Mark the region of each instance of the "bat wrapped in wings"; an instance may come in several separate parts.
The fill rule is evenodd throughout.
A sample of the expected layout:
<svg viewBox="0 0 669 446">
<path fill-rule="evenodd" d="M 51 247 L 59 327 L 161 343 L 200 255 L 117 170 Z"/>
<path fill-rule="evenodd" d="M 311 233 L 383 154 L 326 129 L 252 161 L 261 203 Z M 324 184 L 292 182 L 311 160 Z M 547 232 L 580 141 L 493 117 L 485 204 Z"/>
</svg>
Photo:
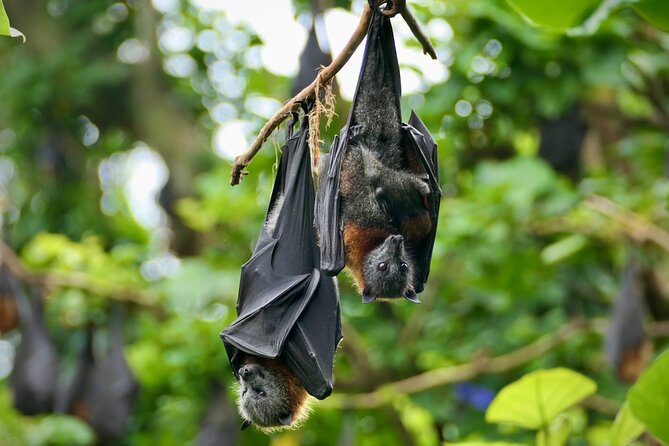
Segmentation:
<svg viewBox="0 0 669 446">
<path fill-rule="evenodd" d="M 237 305 L 238 318 L 221 333 L 235 375 L 240 381 L 240 408 L 246 424 L 253 422 L 262 428 L 293 424 L 301 407 L 303 391 L 295 390 L 301 386 L 310 394 L 320 400 L 330 395 L 333 387 L 333 362 L 336 349 L 342 337 L 338 289 L 336 279 L 319 272 L 320 259 L 313 222 L 315 196 L 310 157 L 308 149 L 308 118 L 304 115 L 299 129 L 293 133 L 294 122 L 288 125 L 288 138 L 283 148 L 267 215 L 251 259 L 243 265 Z M 290 395 L 282 396 L 273 394 L 286 387 L 291 388 Z M 276 387 L 278 381 L 287 382 L 291 385 Z M 273 369 L 277 378 L 271 379 Z M 285 408 L 285 400 L 291 400 Z"/>
<path fill-rule="evenodd" d="M 390 19 L 382 15 L 370 0 L 374 12 L 369 26 L 362 68 L 348 121 L 333 142 L 330 152 L 321 162 L 316 218 L 321 252 L 321 270 L 335 276 L 346 266 L 354 278 L 366 304 L 376 299 L 403 297 L 418 304 L 417 293 L 421 293 L 428 278 L 437 225 L 441 192 L 439 184 L 436 143 L 419 117 L 413 111 L 407 124 L 402 123 L 400 103 L 401 93 L 399 69 Z"/>
</svg>

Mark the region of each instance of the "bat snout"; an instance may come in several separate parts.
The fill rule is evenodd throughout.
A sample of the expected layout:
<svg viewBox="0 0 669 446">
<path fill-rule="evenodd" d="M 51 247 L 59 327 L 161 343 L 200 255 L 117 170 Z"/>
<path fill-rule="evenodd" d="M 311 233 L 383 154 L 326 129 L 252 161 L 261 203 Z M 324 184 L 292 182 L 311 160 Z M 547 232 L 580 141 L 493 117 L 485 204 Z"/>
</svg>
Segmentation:
<svg viewBox="0 0 669 446">
<path fill-rule="evenodd" d="M 247 380 L 252 377 L 258 374 L 260 367 L 256 364 L 247 364 L 243 366 L 238 370 L 238 374 L 242 379 Z"/>
<path fill-rule="evenodd" d="M 401 243 L 404 241 L 404 237 L 401 235 L 392 235 L 388 237 L 392 243 L 397 244 Z"/>
</svg>

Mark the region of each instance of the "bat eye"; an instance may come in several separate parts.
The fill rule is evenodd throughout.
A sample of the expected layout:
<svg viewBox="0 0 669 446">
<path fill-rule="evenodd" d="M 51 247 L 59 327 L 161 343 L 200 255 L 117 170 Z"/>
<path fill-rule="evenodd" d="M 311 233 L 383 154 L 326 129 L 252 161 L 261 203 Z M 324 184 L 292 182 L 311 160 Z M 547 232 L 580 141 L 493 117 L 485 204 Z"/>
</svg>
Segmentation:
<svg viewBox="0 0 669 446">
<path fill-rule="evenodd" d="M 387 263 L 383 262 L 382 262 L 378 264 L 378 270 L 382 271 L 386 271 L 387 267 Z"/>
<path fill-rule="evenodd" d="M 263 396 L 263 398 L 266 394 L 264 390 L 259 390 L 258 393 L 258 395 Z"/>
<path fill-rule="evenodd" d="M 400 268 L 402 272 L 407 272 L 409 268 L 407 263 L 403 262 L 402 264 L 401 262 Z"/>
</svg>

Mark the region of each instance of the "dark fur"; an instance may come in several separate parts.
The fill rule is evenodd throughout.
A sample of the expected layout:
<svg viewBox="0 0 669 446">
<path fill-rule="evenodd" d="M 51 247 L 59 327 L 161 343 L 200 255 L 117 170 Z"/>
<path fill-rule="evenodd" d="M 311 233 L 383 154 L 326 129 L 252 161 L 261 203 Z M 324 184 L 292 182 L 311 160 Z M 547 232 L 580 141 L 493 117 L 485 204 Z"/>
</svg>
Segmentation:
<svg viewBox="0 0 669 446">
<path fill-rule="evenodd" d="M 244 419 L 243 428 L 252 423 L 267 431 L 294 426 L 302 421 L 308 414 L 308 394 L 300 381 L 290 369 L 281 360 L 266 359 L 248 355 L 238 372 L 239 388 L 238 406 L 241 415 Z"/>
<path fill-rule="evenodd" d="M 401 139 L 401 120 L 397 113 L 395 93 L 386 87 L 379 88 L 371 83 L 371 77 L 375 67 L 367 67 L 358 95 L 352 124 L 360 126 L 360 130 L 352 133 L 351 142 L 342 165 L 341 182 L 342 213 L 346 262 L 363 294 L 363 301 L 368 302 L 377 298 L 392 298 L 404 296 L 411 300 L 416 299 L 413 287 L 413 261 L 404 246 L 405 241 L 410 247 L 426 235 L 431 226 L 425 206 L 425 197 L 431 192 L 427 182 L 420 176 L 403 167 L 408 165 Z M 404 235 L 399 244 L 389 242 L 392 235 Z M 400 264 L 406 264 L 408 268 L 401 274 L 397 274 Z M 378 267 L 381 262 L 393 267 L 380 271 Z"/>
</svg>

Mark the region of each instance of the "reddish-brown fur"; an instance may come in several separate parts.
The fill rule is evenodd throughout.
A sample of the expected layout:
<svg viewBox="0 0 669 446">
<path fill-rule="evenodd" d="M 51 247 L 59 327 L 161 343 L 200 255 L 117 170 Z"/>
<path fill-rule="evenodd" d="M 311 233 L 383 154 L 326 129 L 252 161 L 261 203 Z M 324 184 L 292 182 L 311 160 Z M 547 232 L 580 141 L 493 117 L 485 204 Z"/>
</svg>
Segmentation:
<svg viewBox="0 0 669 446">
<path fill-rule="evenodd" d="M 346 255 L 345 263 L 354 277 L 356 283 L 360 290 L 364 289 L 365 285 L 363 274 L 363 262 L 366 255 L 381 243 L 392 233 L 388 230 L 383 228 L 369 228 L 360 226 L 353 223 L 347 223 L 344 227 L 344 247 Z"/>
<path fill-rule="evenodd" d="M 344 225 L 344 246 L 346 258 L 345 259 L 346 265 L 354 279 L 359 290 L 365 289 L 365 282 L 363 274 L 363 265 L 366 255 L 372 250 L 382 243 L 389 236 L 393 234 L 390 230 L 383 228 L 375 228 L 363 227 L 350 222 Z M 431 220 L 428 212 L 424 212 L 419 215 L 409 220 L 405 220 L 401 225 L 400 231 L 407 241 L 409 248 L 418 244 L 427 236 L 431 228 Z"/>
<path fill-rule="evenodd" d="M 403 221 L 400 228 L 401 233 L 405 238 L 410 246 L 419 244 L 428 234 L 433 226 L 428 212 L 425 211 L 420 214 L 410 219 Z"/>
<path fill-rule="evenodd" d="M 263 358 L 255 356 L 247 355 L 243 362 L 243 365 L 254 363 L 281 376 L 282 380 L 286 385 L 290 396 L 291 406 L 291 413 L 294 419 L 299 419 L 301 413 L 306 407 L 308 394 L 301 382 L 284 362 L 278 359 L 273 359 Z"/>
<path fill-rule="evenodd" d="M 8 295 L 0 296 L 0 333 L 7 333 L 18 327 L 19 321 L 18 308 L 14 296 Z"/>
</svg>

